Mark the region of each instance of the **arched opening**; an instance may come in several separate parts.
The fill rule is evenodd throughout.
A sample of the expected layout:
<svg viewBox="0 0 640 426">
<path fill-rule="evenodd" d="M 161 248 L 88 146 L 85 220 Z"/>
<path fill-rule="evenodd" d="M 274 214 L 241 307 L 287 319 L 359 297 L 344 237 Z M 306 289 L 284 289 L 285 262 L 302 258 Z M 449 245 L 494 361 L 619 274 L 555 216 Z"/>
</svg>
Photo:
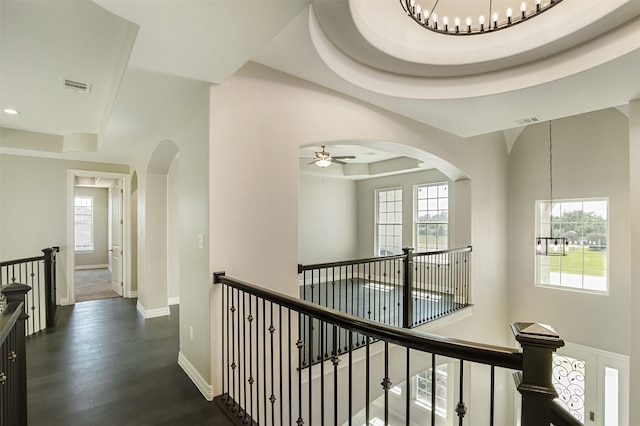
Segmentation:
<svg viewBox="0 0 640 426">
<path fill-rule="evenodd" d="M 178 283 L 172 282 L 170 291 L 170 281 L 176 280 L 179 263 L 179 258 L 171 247 L 178 247 L 176 240 L 179 236 L 177 215 L 177 166 L 173 166 L 176 161 L 179 150 L 177 146 L 173 141 L 165 139 L 159 143 L 151 156 L 146 173 L 146 187 L 144 203 L 144 228 L 141 234 L 143 240 L 142 249 L 144 253 L 139 253 L 139 259 L 144 259 L 144 265 L 138 265 L 145 270 L 144 280 L 139 280 L 138 309 L 145 318 L 169 315 L 169 294 L 175 294 Z"/>
<path fill-rule="evenodd" d="M 399 197 L 395 211 L 398 216 L 393 218 L 396 230 L 396 250 L 384 249 L 387 254 L 399 254 L 402 247 L 426 248 L 424 241 L 428 232 L 439 234 L 428 238 L 440 240 L 440 248 L 451 248 L 469 245 L 471 241 L 470 231 L 471 203 L 470 180 L 461 170 L 438 157 L 421 150 L 394 142 L 362 140 L 320 142 L 300 147 L 299 202 L 299 259 L 303 264 L 349 260 L 380 255 L 377 227 L 376 204 L 375 191 L 394 189 L 394 194 Z M 418 201 L 418 192 L 436 184 L 446 191 L 445 198 Z M 439 215 L 440 226 L 434 227 L 417 224 L 417 219 L 427 211 L 427 203 L 440 205 L 429 205 L 429 216 Z M 338 160 L 325 167 L 318 167 L 317 158 L 328 155 Z M 418 215 L 419 207 L 423 213 Z"/>
</svg>

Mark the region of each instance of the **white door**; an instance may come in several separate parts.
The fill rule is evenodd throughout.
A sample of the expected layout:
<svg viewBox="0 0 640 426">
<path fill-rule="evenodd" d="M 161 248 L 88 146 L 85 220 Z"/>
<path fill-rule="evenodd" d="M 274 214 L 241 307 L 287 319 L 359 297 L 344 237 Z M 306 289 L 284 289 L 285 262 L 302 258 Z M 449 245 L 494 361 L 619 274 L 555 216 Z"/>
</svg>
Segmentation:
<svg viewBox="0 0 640 426">
<path fill-rule="evenodd" d="M 122 181 L 118 179 L 112 188 L 111 195 L 111 212 L 112 224 L 111 228 L 112 232 L 111 239 L 112 245 L 111 249 L 112 275 L 112 289 L 121 296 L 123 295 L 123 250 L 122 246 L 123 236 L 123 194 Z"/>
</svg>

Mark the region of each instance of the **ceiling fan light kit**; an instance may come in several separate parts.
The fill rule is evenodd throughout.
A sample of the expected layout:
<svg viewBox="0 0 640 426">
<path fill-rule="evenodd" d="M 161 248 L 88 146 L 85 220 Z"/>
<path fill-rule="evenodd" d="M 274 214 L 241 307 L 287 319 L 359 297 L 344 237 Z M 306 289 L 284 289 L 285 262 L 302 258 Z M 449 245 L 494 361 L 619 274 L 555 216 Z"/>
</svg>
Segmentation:
<svg viewBox="0 0 640 426">
<path fill-rule="evenodd" d="M 335 163 L 343 165 L 348 164 L 341 160 L 351 160 L 356 158 L 352 155 L 348 156 L 333 156 L 328 152 L 326 150 L 326 145 L 323 145 L 321 151 L 314 152 L 316 159 L 308 165 L 315 163 L 318 167 L 323 168 L 329 167 L 331 164 Z"/>
</svg>

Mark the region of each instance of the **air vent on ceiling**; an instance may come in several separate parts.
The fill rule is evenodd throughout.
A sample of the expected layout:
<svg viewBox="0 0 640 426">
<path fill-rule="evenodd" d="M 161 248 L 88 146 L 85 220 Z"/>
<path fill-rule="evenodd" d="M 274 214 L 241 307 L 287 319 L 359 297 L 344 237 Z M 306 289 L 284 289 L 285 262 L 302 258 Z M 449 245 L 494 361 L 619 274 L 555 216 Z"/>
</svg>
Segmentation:
<svg viewBox="0 0 640 426">
<path fill-rule="evenodd" d="M 85 93 L 90 93 L 91 91 L 91 84 L 79 82 L 74 80 L 66 79 L 64 79 L 63 82 L 64 87 L 78 92 Z"/>
<path fill-rule="evenodd" d="M 539 122 L 539 119 L 536 117 L 528 117 L 530 118 L 519 119 L 521 120 L 516 120 L 515 123 L 519 125 L 525 125 L 533 123 Z"/>
</svg>

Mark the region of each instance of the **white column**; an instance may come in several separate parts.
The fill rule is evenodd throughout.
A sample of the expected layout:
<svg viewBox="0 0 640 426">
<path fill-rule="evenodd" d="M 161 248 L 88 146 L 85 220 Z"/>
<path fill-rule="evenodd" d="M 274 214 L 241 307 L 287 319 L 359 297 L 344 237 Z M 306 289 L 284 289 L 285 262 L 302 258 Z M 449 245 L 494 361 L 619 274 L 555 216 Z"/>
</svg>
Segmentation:
<svg viewBox="0 0 640 426">
<path fill-rule="evenodd" d="M 631 326 L 630 347 L 630 393 L 629 397 L 630 407 L 629 425 L 640 424 L 640 404 L 636 403 L 640 400 L 640 261 L 640 138 L 640 99 L 629 102 L 629 135 L 630 189 L 630 281 Z"/>
</svg>

